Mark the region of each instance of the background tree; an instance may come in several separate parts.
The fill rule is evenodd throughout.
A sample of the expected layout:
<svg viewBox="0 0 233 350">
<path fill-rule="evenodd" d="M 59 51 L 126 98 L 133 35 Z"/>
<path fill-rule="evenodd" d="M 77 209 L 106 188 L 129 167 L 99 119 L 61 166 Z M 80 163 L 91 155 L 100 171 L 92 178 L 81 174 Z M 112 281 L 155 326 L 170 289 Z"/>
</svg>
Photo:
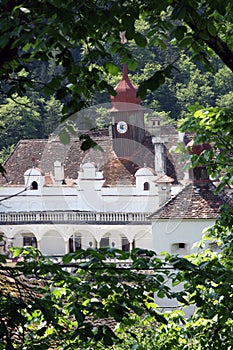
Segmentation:
<svg viewBox="0 0 233 350">
<path fill-rule="evenodd" d="M 123 62 L 130 62 L 132 67 L 137 59 L 133 57 L 129 47 L 122 46 L 120 42 L 119 33 L 125 31 L 128 40 L 133 40 L 138 46 L 143 47 L 150 45 L 167 47 L 167 42 L 176 42 L 180 50 L 192 50 L 194 58 L 202 61 L 210 69 L 209 55 L 214 52 L 230 70 L 233 70 L 232 37 L 232 8 L 230 0 L 225 0 L 220 4 L 218 0 L 173 1 L 169 0 L 164 1 L 160 4 L 151 4 L 150 0 L 142 2 L 122 0 L 116 3 L 105 0 L 97 2 L 90 0 L 86 1 L 80 5 L 73 1 L 65 4 L 55 1 L 44 0 L 39 3 L 34 0 L 23 2 L 5 1 L 2 6 L 1 17 L 1 58 L 0 62 L 1 88 L 2 92 L 9 95 L 16 92 L 20 95 L 25 94 L 25 86 L 41 85 L 41 90 L 50 95 L 56 92 L 56 97 L 65 103 L 62 113 L 69 113 L 81 108 L 94 92 L 104 90 L 113 93 L 112 87 L 108 84 L 106 77 L 108 73 L 114 74 L 118 71 L 112 55 L 119 55 Z M 153 91 L 164 83 L 166 77 L 170 77 L 174 66 L 173 62 L 164 62 L 163 66 L 155 71 L 140 87 L 139 92 L 142 96 L 146 95 L 148 89 Z M 52 77 L 49 82 L 38 81 L 36 76 L 31 76 L 31 63 L 37 61 L 49 62 L 51 58 L 55 58 L 55 63 L 58 70 Z M 145 36 L 137 29 L 136 22 L 141 16 L 150 24 Z M 27 77 L 19 77 L 15 74 L 23 69 L 27 72 Z M 78 46 L 83 56 L 78 56 L 74 53 Z"/>
</svg>

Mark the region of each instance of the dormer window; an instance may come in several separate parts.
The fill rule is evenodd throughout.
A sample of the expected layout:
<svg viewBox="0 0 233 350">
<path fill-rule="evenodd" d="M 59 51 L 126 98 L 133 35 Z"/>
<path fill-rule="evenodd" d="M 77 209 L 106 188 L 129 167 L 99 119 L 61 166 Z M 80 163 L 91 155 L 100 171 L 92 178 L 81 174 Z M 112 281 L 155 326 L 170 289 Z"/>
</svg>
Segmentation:
<svg viewBox="0 0 233 350">
<path fill-rule="evenodd" d="M 145 191 L 149 191 L 150 186 L 148 182 L 145 182 L 143 185 L 144 192 Z"/>
<path fill-rule="evenodd" d="M 35 181 L 34 180 L 31 184 L 31 188 L 29 189 L 34 190 L 38 190 L 38 183 Z"/>
<path fill-rule="evenodd" d="M 45 180 L 45 176 L 41 169 L 32 167 L 34 168 L 30 168 L 25 171 L 24 176 L 25 187 L 28 188 L 30 187 L 31 190 L 37 190 L 42 187 L 44 186 Z"/>
</svg>

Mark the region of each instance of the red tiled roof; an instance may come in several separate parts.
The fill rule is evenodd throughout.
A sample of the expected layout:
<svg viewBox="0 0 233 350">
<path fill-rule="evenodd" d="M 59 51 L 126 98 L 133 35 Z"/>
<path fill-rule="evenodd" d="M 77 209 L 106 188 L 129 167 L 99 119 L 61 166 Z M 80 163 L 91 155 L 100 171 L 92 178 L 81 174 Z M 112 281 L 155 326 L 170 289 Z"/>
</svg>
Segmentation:
<svg viewBox="0 0 233 350">
<path fill-rule="evenodd" d="M 81 141 L 78 139 L 72 140 L 69 145 L 62 145 L 59 140 L 24 140 L 20 141 L 14 151 L 8 159 L 4 166 L 7 172 L 7 176 L 8 184 L 13 185 L 24 185 L 24 179 L 23 175 L 25 171 L 35 165 L 35 161 L 46 174 L 46 185 L 51 185 L 54 162 L 57 160 L 61 161 L 64 165 L 65 178 L 72 179 L 77 179 L 81 164 L 88 162 L 92 162 L 96 165 L 98 169 L 103 171 L 106 180 L 105 185 L 114 185 L 118 184 L 131 185 L 135 182 L 133 175 L 135 171 L 134 166 L 129 166 L 130 160 L 125 159 L 119 160 L 113 149 L 111 137 L 104 135 L 100 136 L 92 136 L 93 140 L 104 150 L 100 151 L 95 149 L 91 149 L 85 152 L 80 149 L 81 145 Z M 5 179 L 2 177 L 0 181 L 3 186 L 7 184 Z"/>
<path fill-rule="evenodd" d="M 46 145 L 48 141 L 46 140 L 21 140 L 17 145 L 15 149 L 9 157 L 4 166 L 7 173 L 7 179 L 9 184 L 20 185 L 24 184 L 24 172 L 33 166 L 38 166 L 40 160 L 44 151 Z M 6 180 L 4 178 L 0 178 L 1 185 L 6 184 Z M 47 169 L 41 169 L 44 171 Z"/>
<path fill-rule="evenodd" d="M 170 182 L 170 183 L 174 182 L 174 179 L 170 177 L 165 174 L 161 175 L 158 179 L 157 177 L 156 182 L 161 183 L 166 183 Z"/>
<path fill-rule="evenodd" d="M 227 198 L 223 196 L 214 194 L 215 188 L 210 181 L 209 186 L 203 187 L 194 187 L 192 183 L 187 186 L 173 198 L 167 202 L 164 206 L 151 215 L 151 219 L 172 219 L 170 218 L 179 219 L 215 219 L 221 211 L 221 206 L 228 203 Z"/>
<path fill-rule="evenodd" d="M 115 88 L 116 94 L 116 96 L 111 96 L 111 100 L 113 105 L 113 107 L 112 111 L 116 111 L 121 109 L 122 108 L 120 103 L 126 103 L 134 105 L 140 104 L 141 100 L 137 96 L 137 88 L 130 80 L 128 76 L 127 66 L 125 63 L 123 66 L 123 76 L 121 80 L 117 85 Z"/>
<path fill-rule="evenodd" d="M 113 148 L 112 138 L 104 131 L 102 132 L 94 132 L 90 134 L 91 138 L 104 150 L 91 149 L 85 152 L 81 150 L 81 141 L 77 138 L 71 140 L 70 144 L 66 145 L 62 144 L 58 138 L 52 138 L 48 140 L 21 140 L 4 165 L 7 172 L 8 184 L 5 179 L 0 177 L 0 185 L 24 185 L 24 172 L 34 166 L 41 168 L 44 173 L 51 174 L 51 178 L 46 177 L 46 185 L 52 185 L 52 177 L 54 174 L 54 161 L 60 161 L 64 166 L 65 179 L 77 179 L 81 164 L 88 162 L 94 163 L 98 170 L 102 170 L 106 181 L 105 185 L 127 184 L 131 185 L 135 183 L 134 173 L 146 164 L 147 167 L 154 168 L 154 151 L 152 141 L 148 135 L 141 147 L 137 147 L 134 153 L 129 157 L 124 159 L 118 158 Z M 182 179 L 183 177 L 181 166 L 176 164 L 176 155 L 171 157 L 167 151 L 167 175 L 175 179 Z M 177 139 L 174 128 L 165 128 L 164 133 L 170 133 L 168 147 L 177 143 Z"/>
</svg>

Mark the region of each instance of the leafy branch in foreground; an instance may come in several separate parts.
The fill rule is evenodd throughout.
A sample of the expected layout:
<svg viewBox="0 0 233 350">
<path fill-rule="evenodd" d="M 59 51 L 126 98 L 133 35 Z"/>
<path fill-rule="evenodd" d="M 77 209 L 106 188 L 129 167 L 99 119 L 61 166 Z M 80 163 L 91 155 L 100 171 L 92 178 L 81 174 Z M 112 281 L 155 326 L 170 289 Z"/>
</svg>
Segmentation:
<svg viewBox="0 0 233 350">
<path fill-rule="evenodd" d="M 208 230 L 202 244 L 207 240 L 216 241 L 222 248 L 221 253 L 213 252 L 209 249 L 186 258 L 166 254 L 164 262 L 160 260 L 153 251 L 135 249 L 130 254 L 117 249 L 106 248 L 98 250 L 90 249 L 78 251 L 65 255 L 61 262 L 41 256 L 40 252 L 30 247 L 16 249 L 14 255 L 20 259 L 14 268 L 6 266 L 4 258 L 1 267 L 1 296 L 3 301 L 0 305 L 1 325 L 0 329 L 1 335 L 0 348 L 19 349 L 107 349 L 133 349 L 150 350 L 161 347 L 165 349 L 198 349 L 202 348 L 215 349 L 227 349 L 233 345 L 232 331 L 233 327 L 232 281 L 233 275 L 231 256 L 233 244 L 231 234 L 233 226 L 232 217 L 232 210 L 221 215 L 214 226 Z M 181 309 L 163 313 L 154 302 L 154 294 L 161 298 L 176 299 Z M 189 318 L 185 316 L 185 309 L 193 306 L 193 313 Z M 130 267 L 123 267 L 127 260 L 131 262 Z M 179 286 L 178 290 L 168 285 Z"/>
<path fill-rule="evenodd" d="M 225 0 L 220 4 L 218 0 L 172 1 L 168 0 L 158 3 L 154 3 L 149 0 L 141 1 L 133 1 L 123 0 L 116 2 L 87 0 L 81 3 L 72 0 L 67 3 L 53 0 L 44 0 L 40 1 L 30 0 L 17 3 L 11 1 L 6 2 L 2 5 L 0 19 L 1 38 L 0 47 L 0 70 L 1 82 L 0 91 L 4 94 L 9 96 L 15 93 L 23 97 L 27 88 L 39 87 L 46 94 L 50 96 L 55 93 L 56 98 L 65 103 L 63 113 L 67 115 L 83 108 L 96 91 L 105 91 L 112 95 L 114 91 L 107 81 L 107 75 L 115 75 L 119 72 L 115 62 L 115 57 L 120 57 L 122 63 L 128 62 L 131 68 L 137 67 L 137 60 L 127 45 L 122 46 L 119 33 L 124 31 L 127 39 L 135 43 L 137 47 L 158 46 L 166 50 L 168 41 L 177 45 L 181 51 L 191 51 L 193 58 L 204 63 L 208 69 L 212 69 L 209 58 L 214 52 L 221 60 L 227 66 L 233 71 L 232 30 L 232 22 L 233 12 L 231 0 Z M 31 74 L 31 66 L 33 62 L 40 61 L 49 63 L 51 59 L 55 62 L 56 72 L 48 82 L 37 82 Z M 164 82 L 166 77 L 170 77 L 173 66 L 166 61 L 164 68 L 153 72 L 149 79 L 143 82 L 140 91 L 143 96 L 147 90 L 154 90 Z M 137 21 L 142 18 L 146 21 L 147 30 L 144 34 L 138 30 Z M 26 72 L 22 77 L 18 74 L 22 71 Z"/>
<path fill-rule="evenodd" d="M 132 265 L 129 269 L 117 265 L 130 256 L 124 252 L 111 249 L 79 251 L 73 254 L 65 255 L 61 264 L 43 257 L 36 251 L 30 248 L 24 248 L 15 250 L 15 256 L 20 256 L 24 258 L 14 269 L 10 269 L 3 265 L 5 279 L 11 278 L 16 289 L 3 298 L 11 301 L 10 305 L 6 303 L 1 304 L 1 313 L 5 327 L 1 331 L 2 345 L 10 341 L 13 348 L 22 349 L 26 347 L 33 349 L 46 349 L 50 347 L 55 349 L 86 348 L 100 344 L 107 347 L 118 341 L 118 337 L 115 328 L 117 324 L 127 324 L 133 315 L 141 316 L 145 314 L 152 315 L 157 322 L 168 322 L 155 308 L 149 294 L 160 290 L 169 295 L 169 290 L 164 283 L 170 271 L 165 269 L 164 264 L 156 257 L 154 252 L 138 250 L 131 253 Z M 19 282 L 20 277 L 27 279 L 33 294 L 33 298 L 17 291 L 21 289 L 25 290 L 25 285 Z M 9 330 L 13 331 L 9 339 Z M 119 263 L 113 262 L 117 258 Z M 68 272 L 71 268 L 73 272 Z M 153 273 L 154 268 L 157 272 Z"/>
<path fill-rule="evenodd" d="M 232 120 L 233 108 L 222 108 L 216 107 L 204 108 L 198 105 L 194 105 L 189 108 L 190 112 L 186 118 L 180 122 L 180 130 L 184 132 L 194 132 L 194 147 L 199 147 L 204 144 L 209 146 L 199 152 L 191 156 L 192 166 L 201 165 L 206 166 L 209 174 L 218 183 L 217 190 L 218 192 L 227 187 L 231 187 L 233 183 L 233 135 Z"/>
</svg>

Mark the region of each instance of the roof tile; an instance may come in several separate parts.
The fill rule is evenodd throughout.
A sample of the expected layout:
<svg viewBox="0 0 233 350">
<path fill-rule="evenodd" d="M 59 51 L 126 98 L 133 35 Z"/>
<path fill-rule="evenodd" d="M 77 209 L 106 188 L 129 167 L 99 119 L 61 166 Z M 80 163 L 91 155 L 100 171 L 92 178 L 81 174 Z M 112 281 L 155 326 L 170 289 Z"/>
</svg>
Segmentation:
<svg viewBox="0 0 233 350">
<path fill-rule="evenodd" d="M 202 187 L 197 187 L 192 184 L 187 185 L 184 189 L 179 192 L 175 197 L 171 199 L 162 207 L 153 214 L 151 216 L 152 219 L 172 219 L 170 218 L 179 219 L 203 219 L 201 218 L 215 219 L 221 211 L 221 206 L 225 204 L 232 204 L 227 196 L 221 195 L 216 195 L 214 192 L 215 188 L 213 184 L 209 182 L 208 186 Z"/>
</svg>

